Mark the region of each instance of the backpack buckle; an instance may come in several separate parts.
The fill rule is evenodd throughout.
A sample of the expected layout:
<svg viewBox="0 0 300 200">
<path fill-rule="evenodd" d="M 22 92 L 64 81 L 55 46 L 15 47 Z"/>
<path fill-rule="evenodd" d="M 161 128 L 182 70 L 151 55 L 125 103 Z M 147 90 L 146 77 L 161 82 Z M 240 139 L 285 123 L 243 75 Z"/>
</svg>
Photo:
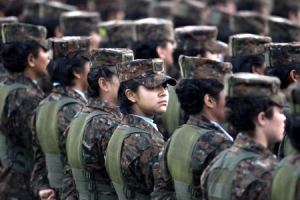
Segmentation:
<svg viewBox="0 0 300 200">
<path fill-rule="evenodd" d="M 128 199 L 133 198 L 135 197 L 135 193 L 131 190 L 124 187 L 122 187 L 123 192 Z"/>
</svg>

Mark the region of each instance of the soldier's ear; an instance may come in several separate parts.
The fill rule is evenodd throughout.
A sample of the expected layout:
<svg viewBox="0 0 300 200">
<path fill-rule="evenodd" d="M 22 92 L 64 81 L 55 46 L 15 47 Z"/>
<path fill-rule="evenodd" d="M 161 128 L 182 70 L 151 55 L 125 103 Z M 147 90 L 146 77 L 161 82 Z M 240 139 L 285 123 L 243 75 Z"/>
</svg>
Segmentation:
<svg viewBox="0 0 300 200">
<path fill-rule="evenodd" d="M 131 91 L 133 90 L 127 89 L 125 90 L 125 94 L 129 101 L 132 101 L 130 102 L 135 103 L 137 101 L 137 97 L 135 93 L 133 92 Z"/>
<path fill-rule="evenodd" d="M 159 58 L 164 59 L 165 57 L 165 48 L 161 47 L 163 46 L 158 45 L 156 48 L 157 56 L 158 54 Z"/>
<path fill-rule="evenodd" d="M 211 95 L 207 94 L 205 95 L 204 96 L 204 105 L 209 108 L 213 108 L 215 103 L 216 103 L 216 101 Z"/>
<path fill-rule="evenodd" d="M 101 77 L 98 79 L 98 84 L 100 88 L 100 90 L 102 90 L 106 92 L 107 92 L 109 91 L 109 87 L 105 78 Z"/>
<path fill-rule="evenodd" d="M 288 76 L 290 82 L 292 83 L 296 83 L 296 82 L 300 81 L 300 77 L 298 72 L 295 70 L 291 70 L 289 74 L 289 78 Z"/>
<path fill-rule="evenodd" d="M 34 61 L 34 57 L 33 54 L 29 54 L 27 58 L 27 63 L 29 67 L 34 67 L 35 65 Z"/>
</svg>

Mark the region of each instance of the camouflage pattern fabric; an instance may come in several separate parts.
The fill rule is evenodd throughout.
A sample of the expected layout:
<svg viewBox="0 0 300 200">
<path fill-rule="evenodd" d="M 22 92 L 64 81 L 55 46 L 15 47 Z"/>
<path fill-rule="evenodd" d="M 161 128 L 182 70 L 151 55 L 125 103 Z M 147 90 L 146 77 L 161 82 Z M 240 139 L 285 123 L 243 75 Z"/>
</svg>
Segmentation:
<svg viewBox="0 0 300 200">
<path fill-rule="evenodd" d="M 232 56 L 248 56 L 253 55 L 264 54 L 264 44 L 273 42 L 271 41 L 273 40 L 269 37 L 250 34 L 237 34 L 229 37 L 229 43 L 230 48 L 229 55 Z"/>
<path fill-rule="evenodd" d="M 121 122 L 122 115 L 114 106 L 107 102 L 93 98 L 89 98 L 88 101 L 87 107 L 82 110 L 83 113 L 90 113 L 96 110 L 101 110 L 111 114 L 100 115 L 93 117 L 91 121 L 87 124 L 84 130 L 83 138 L 82 143 L 82 152 L 84 165 L 88 171 L 92 172 L 102 178 L 103 182 L 98 183 L 110 186 L 111 184 L 109 177 L 104 164 L 105 162 L 104 157 L 108 143 L 114 131 Z M 71 168 L 67 165 L 64 170 L 65 171 L 64 182 L 67 183 L 72 183 L 73 177 L 71 172 Z M 69 193 L 73 194 L 67 197 L 70 198 L 78 199 L 77 198 L 76 188 L 72 185 L 68 186 L 67 184 L 66 188 L 70 188 Z M 105 195 L 115 197 L 117 198 L 116 193 L 110 192 L 103 193 L 97 193 L 97 195 Z M 67 136 L 69 128 L 65 132 L 64 136 Z M 71 188 L 73 190 L 71 193 Z"/>
<path fill-rule="evenodd" d="M 11 16 L 7 17 L 0 17 L 0 25 L 6 23 L 17 23 L 18 22 L 18 18 L 14 16 Z"/>
<path fill-rule="evenodd" d="M 280 81 L 277 77 L 273 77 L 261 75 L 246 73 L 238 73 L 234 74 L 228 74 L 225 76 L 224 85 L 225 86 L 224 91 L 226 96 L 231 97 L 267 97 L 275 103 L 281 106 L 285 106 L 286 102 L 285 96 L 280 92 Z"/>
<path fill-rule="evenodd" d="M 265 55 L 266 65 L 269 67 L 283 67 L 287 65 L 298 64 L 300 63 L 300 54 L 299 50 L 300 44 L 299 42 L 294 42 L 290 43 L 272 43 L 266 44 L 264 45 L 265 51 Z"/>
<path fill-rule="evenodd" d="M 232 67 L 231 63 L 215 61 L 203 58 L 191 57 L 190 57 L 182 55 L 179 58 L 179 64 L 181 69 L 182 75 L 183 78 L 188 79 L 216 79 L 220 82 L 223 83 L 224 78 L 226 74 L 231 74 L 232 72 Z"/>
<path fill-rule="evenodd" d="M 106 48 L 108 49 L 92 49 L 90 53 L 90 62 L 89 64 L 91 69 L 94 68 L 101 68 L 105 67 L 113 73 L 118 76 L 118 71 L 116 65 L 118 63 L 132 61 L 134 57 L 133 52 L 132 50 L 126 49 L 112 49 Z"/>
<path fill-rule="evenodd" d="M 26 0 L 25 2 L 24 12 L 24 16 L 29 17 L 35 17 L 44 18 L 49 17 L 55 19 L 59 19 L 60 14 L 64 12 L 73 11 L 77 10 L 76 6 L 72 6 L 68 4 L 63 3 L 58 1 L 30 0 Z"/>
<path fill-rule="evenodd" d="M 269 189 L 272 176 L 277 165 L 277 162 L 274 156 L 270 150 L 257 143 L 252 139 L 245 135 L 238 135 L 233 145 L 227 154 L 234 158 L 238 154 L 242 154 L 248 151 L 260 156 L 253 158 L 245 159 L 238 163 L 238 165 L 234 174 L 232 180 L 228 180 L 228 186 L 230 181 L 232 182 L 231 199 L 250 199 L 263 200 L 270 199 Z M 204 171 L 201 177 L 201 187 L 203 194 L 203 200 L 208 200 L 208 177 L 212 176 L 211 171 L 214 164 L 218 159 L 218 157 L 212 161 Z M 258 180 L 253 182 L 252 180 L 253 176 L 258 177 Z M 263 170 L 265 173 L 261 174 Z"/>
<path fill-rule="evenodd" d="M 218 44 L 216 40 L 218 32 L 218 31 L 217 27 L 213 26 L 184 26 L 186 27 L 176 28 L 175 31 L 176 49 L 181 50 L 202 50 L 200 49 L 208 50 L 212 52 L 215 52 L 218 48 Z"/>
<path fill-rule="evenodd" d="M 199 181 L 202 174 L 204 170 L 211 161 L 222 151 L 231 147 L 232 146 L 232 142 L 223 132 L 220 128 L 210 122 L 206 117 L 202 116 L 199 118 L 194 117 L 196 116 L 191 116 L 186 124 L 195 126 L 199 129 L 203 128 L 211 130 L 205 134 L 201 137 L 198 140 L 193 148 L 191 157 L 190 162 L 190 175 L 192 178 L 193 183 L 192 184 L 193 188 L 200 194 L 202 193 L 200 186 L 201 186 Z M 172 198 L 174 194 L 174 188 L 172 180 L 172 176 L 168 168 L 168 164 L 167 155 L 169 151 L 169 148 L 172 136 L 166 143 L 160 154 L 159 158 L 160 168 L 160 174 L 159 178 L 164 181 L 156 181 L 155 189 L 153 193 L 151 193 L 151 197 L 157 200 L 163 199 Z M 182 132 L 183 135 L 187 133 Z"/>
<path fill-rule="evenodd" d="M 60 38 L 51 38 L 49 39 L 50 53 L 50 59 L 54 60 L 57 59 L 68 59 L 82 56 L 83 57 L 89 58 L 89 53 L 91 42 L 91 37 L 64 37 Z"/>
<path fill-rule="evenodd" d="M 66 149 L 65 151 L 66 143 L 66 138 L 63 134 L 66 129 L 75 115 L 82 110 L 86 103 L 85 99 L 78 93 L 70 87 L 66 86 L 62 87 L 63 86 L 53 87 L 52 93 L 49 96 L 49 101 L 58 101 L 64 96 L 70 97 L 78 100 L 79 104 L 68 104 L 62 107 L 57 113 L 58 117 L 58 121 L 57 128 L 59 143 L 59 149 L 61 154 L 63 158 L 66 158 Z M 37 196 L 38 192 L 43 189 L 50 189 L 49 182 L 47 176 L 47 171 L 45 159 L 45 155 L 40 145 L 35 128 L 33 130 L 33 137 L 32 144 L 34 152 L 35 162 L 34 170 L 33 170 L 31 178 L 31 186 Z M 63 192 L 62 197 L 68 194 L 68 188 L 65 188 L 65 190 L 59 191 L 58 195 Z M 62 164 L 66 164 L 64 159 L 64 163 Z"/>
<path fill-rule="evenodd" d="M 63 32 L 66 33 L 67 31 L 70 32 L 79 31 L 83 30 L 96 31 L 97 24 L 100 22 L 100 16 L 98 12 L 94 12 L 76 11 L 70 11 L 72 12 L 67 12 L 61 13 L 60 18 L 60 26 Z"/>
<path fill-rule="evenodd" d="M 47 30 L 44 26 L 37 26 L 29 24 L 21 23 L 5 23 L 7 24 L 2 24 L 1 27 L 2 39 L 3 43 L 19 42 L 26 41 L 34 41 L 38 42 L 41 46 L 47 49 L 48 49 L 48 41 L 46 40 Z"/>
<path fill-rule="evenodd" d="M 265 35 L 267 30 L 267 16 L 265 15 L 263 15 L 257 12 L 251 11 L 240 11 L 235 14 L 232 19 L 233 19 L 233 27 L 234 27 L 233 31 L 235 31 L 237 33 L 251 33 L 259 35 Z"/>
<path fill-rule="evenodd" d="M 100 35 L 102 39 L 101 41 L 102 43 L 106 43 L 110 42 L 111 43 L 116 43 L 124 41 L 133 41 L 134 39 L 135 30 L 134 25 L 134 21 L 126 20 L 114 20 L 112 21 L 102 22 L 97 25 L 99 35 Z"/>
<path fill-rule="evenodd" d="M 124 139 L 123 146 L 121 152 L 121 171 L 123 175 L 124 180 L 129 187 L 136 192 L 144 194 L 150 194 L 153 190 L 156 178 L 154 178 L 158 176 L 158 170 L 159 166 L 158 161 L 158 155 L 162 148 L 163 148 L 164 142 L 162 135 L 151 125 L 142 119 L 141 118 L 129 115 L 125 115 L 120 125 L 122 128 L 135 127 L 141 129 L 149 133 L 133 133 Z"/>
<path fill-rule="evenodd" d="M 300 25 L 290 20 L 283 18 L 279 17 L 275 17 L 271 16 L 273 17 L 268 17 L 267 22 L 267 30 L 270 30 L 266 33 L 271 37 L 272 37 L 273 41 L 278 42 L 287 42 L 300 41 Z"/>
<path fill-rule="evenodd" d="M 0 131 L 11 140 L 13 146 L 21 146 L 28 150 L 29 155 L 30 155 L 33 163 L 34 155 L 32 149 L 32 119 L 34 115 L 34 112 L 38 105 L 45 97 L 42 91 L 34 84 L 32 80 L 22 74 L 15 73 L 17 74 L 11 74 L 3 83 L 9 85 L 16 83 L 20 83 L 26 85 L 29 89 L 15 89 L 7 98 L 1 115 L 0 126 Z M 30 177 L 16 171 L 10 168 L 4 168 L 0 162 L 0 199 L 12 199 L 29 200 L 34 199 L 34 195 L 30 187 Z"/>
<path fill-rule="evenodd" d="M 216 26 L 220 29 L 229 30 L 233 30 L 235 29 L 234 25 L 233 20 L 234 15 L 230 13 L 219 9 L 215 7 L 210 7 L 208 11 L 207 20 L 206 24 L 214 26 Z"/>
<path fill-rule="evenodd" d="M 135 31 L 136 35 L 135 36 L 135 41 L 137 42 L 150 41 L 163 41 L 165 40 L 170 41 L 174 41 L 174 30 L 172 21 L 158 18 L 144 18 L 146 19 L 136 20 L 135 23 Z"/>
<path fill-rule="evenodd" d="M 300 114 L 300 87 L 299 83 L 295 83 L 291 85 L 290 85 L 287 90 L 285 94 L 286 94 L 289 102 L 289 106 L 290 112 L 296 114 Z"/>
<path fill-rule="evenodd" d="M 134 80 L 140 84 L 141 84 L 147 87 L 152 88 L 160 85 L 166 82 L 171 85 L 174 86 L 176 85 L 176 80 L 164 74 L 163 61 L 160 59 L 140 59 L 122 63 L 118 63 L 117 65 L 119 72 L 119 77 L 120 83 L 123 82 L 130 80 Z"/>
<path fill-rule="evenodd" d="M 175 13 L 176 6 L 176 2 L 172 1 L 163 1 L 161 2 L 156 2 L 150 7 L 148 11 L 148 15 L 153 18 L 163 18 L 167 19 L 172 20 Z"/>
<path fill-rule="evenodd" d="M 178 1 L 176 6 L 174 15 L 186 19 L 190 20 L 197 23 L 198 24 L 202 24 L 204 21 L 204 14 L 207 8 L 207 4 L 205 2 L 193 0 L 180 0 L 182 1 Z"/>
</svg>

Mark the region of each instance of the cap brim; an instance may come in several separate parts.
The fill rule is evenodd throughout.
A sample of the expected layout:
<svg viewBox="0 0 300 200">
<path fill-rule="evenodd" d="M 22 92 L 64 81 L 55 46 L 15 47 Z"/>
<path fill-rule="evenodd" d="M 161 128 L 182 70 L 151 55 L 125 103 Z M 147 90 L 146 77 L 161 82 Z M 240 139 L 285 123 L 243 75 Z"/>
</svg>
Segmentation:
<svg viewBox="0 0 300 200">
<path fill-rule="evenodd" d="M 160 73 L 158 74 L 153 74 L 144 78 L 137 79 L 136 81 L 142 85 L 143 85 L 148 88 L 151 88 L 156 87 L 165 83 L 170 84 L 168 85 L 175 86 L 177 83 L 178 82 L 174 79 L 164 74 Z"/>
<path fill-rule="evenodd" d="M 41 46 L 47 50 L 51 49 L 50 48 L 48 41 L 49 40 L 42 40 L 38 42 Z"/>
<path fill-rule="evenodd" d="M 277 105 L 282 107 L 287 106 L 287 100 L 285 95 L 281 92 L 279 92 L 279 93 L 275 95 L 271 95 L 270 98 L 273 102 L 277 104 Z"/>
</svg>

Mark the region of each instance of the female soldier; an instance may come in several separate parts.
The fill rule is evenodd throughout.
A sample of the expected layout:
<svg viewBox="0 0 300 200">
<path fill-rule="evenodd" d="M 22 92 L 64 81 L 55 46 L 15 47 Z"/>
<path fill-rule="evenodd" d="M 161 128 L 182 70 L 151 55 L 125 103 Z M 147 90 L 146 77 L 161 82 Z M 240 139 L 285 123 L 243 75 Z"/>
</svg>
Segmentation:
<svg viewBox="0 0 300 200">
<path fill-rule="evenodd" d="M 47 74 L 46 66 L 49 62 L 49 57 L 47 53 L 46 28 L 41 26 L 35 26 L 27 24 L 16 23 L 2 24 L 3 44 L 1 55 L 3 64 L 5 68 L 10 74 L 0 86 L 0 111 L 1 115 L 0 119 L 0 157 L 1 161 L 0 168 L 0 199 L 24 199 L 29 200 L 34 199 L 34 195 L 30 187 L 30 175 L 33 168 L 33 159 L 31 127 L 31 119 L 37 106 L 44 98 L 43 92 L 37 87 L 36 83 L 37 79 Z"/>
<path fill-rule="evenodd" d="M 76 190 L 73 186 L 73 192 L 68 198 L 73 195 L 75 199 L 90 199 L 93 195 L 95 199 L 117 199 L 116 193 L 111 186 L 111 182 L 106 171 L 104 164 L 104 153 L 106 150 L 108 142 L 121 120 L 121 114 L 117 108 L 118 104 L 117 94 L 119 82 L 116 64 L 120 62 L 128 61 L 133 59 L 133 54 L 131 50 L 123 49 L 91 49 L 91 55 L 90 70 L 88 77 L 89 86 L 88 91 L 89 98 L 87 107 L 75 117 L 66 133 L 67 135 L 67 152 L 68 162 L 70 166 L 66 166 L 65 170 L 67 173 L 64 179 L 74 179 L 76 186 Z M 89 190 L 84 186 L 88 184 L 95 185 L 95 188 Z M 87 178 L 87 176 L 94 177 L 93 180 Z M 64 181 L 68 183 L 71 181 Z"/>
<path fill-rule="evenodd" d="M 31 180 L 31 185 L 35 193 L 42 199 L 57 195 L 58 199 L 63 185 L 63 178 L 62 171 L 64 163 L 64 156 L 66 139 L 63 134 L 73 118 L 86 104 L 84 93 L 88 86 L 87 77 L 89 70 L 87 55 L 89 50 L 90 42 L 90 37 L 64 37 L 59 39 L 50 39 L 50 46 L 53 60 L 49 64 L 47 68 L 49 74 L 52 82 L 56 85 L 53 89 L 51 94 L 39 105 L 36 115 L 35 124 L 36 133 L 33 138 L 33 146 L 35 154 L 35 165 Z"/>
<path fill-rule="evenodd" d="M 163 61 L 160 59 L 147 59 L 145 60 L 137 60 L 118 64 L 120 85 L 118 92 L 118 97 L 120 104 L 120 111 L 125 115 L 120 125 L 115 131 L 108 145 L 105 165 L 119 199 L 149 199 L 149 195 L 154 186 L 154 178 L 157 173 L 158 167 L 158 155 L 164 144 L 163 136 L 158 131 L 156 126 L 152 120 L 155 114 L 165 112 L 168 104 L 168 98 L 167 83 L 175 87 L 176 81 L 163 73 Z"/>
</svg>

